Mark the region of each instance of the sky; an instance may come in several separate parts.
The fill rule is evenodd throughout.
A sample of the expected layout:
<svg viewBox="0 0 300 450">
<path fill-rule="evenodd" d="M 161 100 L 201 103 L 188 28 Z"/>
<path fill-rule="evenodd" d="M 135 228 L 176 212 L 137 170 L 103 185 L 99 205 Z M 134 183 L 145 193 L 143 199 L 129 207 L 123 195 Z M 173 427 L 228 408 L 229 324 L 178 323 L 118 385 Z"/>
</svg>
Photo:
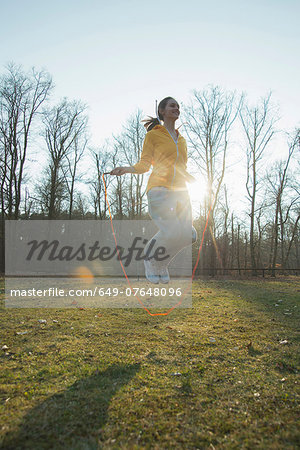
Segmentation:
<svg viewBox="0 0 300 450">
<path fill-rule="evenodd" d="M 171 95 L 181 103 L 188 102 L 193 89 L 201 90 L 211 83 L 230 90 L 245 91 L 248 95 L 249 101 L 254 103 L 271 90 L 273 101 L 280 106 L 280 126 L 284 129 L 292 129 L 299 124 L 300 100 L 299 84 L 300 12 L 300 2 L 295 0 L 254 0 L 250 2 L 242 0 L 215 1 L 211 2 L 201 0 L 173 1 L 102 0 L 54 0 L 47 2 L 32 0 L 1 1 L 0 56 L 1 73 L 9 61 L 21 64 L 26 70 L 32 67 L 47 70 L 53 77 L 55 87 L 53 101 L 58 101 L 64 97 L 81 100 L 89 106 L 91 144 L 97 147 L 113 134 L 119 133 L 128 117 L 139 108 L 146 114 L 155 115 L 155 100 Z"/>
</svg>

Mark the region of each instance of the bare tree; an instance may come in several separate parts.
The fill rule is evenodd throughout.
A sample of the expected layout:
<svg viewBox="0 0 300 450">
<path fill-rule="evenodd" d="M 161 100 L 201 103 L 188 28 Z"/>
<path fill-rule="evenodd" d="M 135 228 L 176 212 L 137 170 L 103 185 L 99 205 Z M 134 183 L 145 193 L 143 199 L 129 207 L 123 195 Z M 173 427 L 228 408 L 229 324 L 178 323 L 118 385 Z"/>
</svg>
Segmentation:
<svg viewBox="0 0 300 450">
<path fill-rule="evenodd" d="M 241 236 L 240 229 L 241 225 L 239 224 L 238 223 L 237 238 L 237 264 L 239 275 L 241 275 L 241 270 L 240 253 L 240 234 Z"/>
<path fill-rule="evenodd" d="M 81 157 L 85 147 L 85 140 L 81 144 L 81 139 L 85 135 L 87 122 L 87 118 L 85 114 L 86 107 L 79 101 L 74 101 L 70 102 L 65 97 L 58 105 L 45 111 L 44 120 L 45 129 L 44 135 L 47 146 L 49 161 L 43 188 L 47 202 L 46 208 L 50 219 L 57 217 L 61 209 L 62 202 L 70 197 L 69 215 L 72 211 L 72 206 L 76 171 L 78 162 Z M 69 172 L 71 179 L 69 184 L 66 175 Z M 73 163 L 70 162 L 73 158 Z"/>
<path fill-rule="evenodd" d="M 1 182 L 1 207 L 2 217 L 18 219 L 20 213 L 21 193 L 21 189 L 24 178 L 24 174 L 25 164 L 29 146 L 32 127 L 42 105 L 49 96 L 52 86 L 52 80 L 49 74 L 43 71 L 38 72 L 33 67 L 30 73 L 25 73 L 21 67 L 11 62 L 7 68 L 7 73 L 0 78 L 0 150 L 1 168 L 0 172 Z"/>
<path fill-rule="evenodd" d="M 299 208 L 299 204 L 300 194 L 297 190 L 297 184 L 293 190 L 294 178 L 289 176 L 289 170 L 291 161 L 296 150 L 300 151 L 300 131 L 299 129 L 294 132 L 293 136 L 289 136 L 289 144 L 288 155 L 285 161 L 282 160 L 276 163 L 267 176 L 269 183 L 269 188 L 274 199 L 275 209 L 273 228 L 272 245 L 272 276 L 275 277 L 275 271 L 277 259 L 279 239 L 281 242 L 281 266 L 285 267 L 292 245 L 295 236 L 298 223 L 300 218 L 299 211 L 296 214 L 295 222 L 292 227 L 292 232 L 288 239 L 285 235 L 285 226 L 291 218 L 291 214 L 295 206 Z M 285 256 L 285 240 L 289 239 L 288 247 Z M 287 189 L 289 190 L 289 193 L 285 196 Z M 294 195 L 290 191 L 294 191 Z"/>
<path fill-rule="evenodd" d="M 224 196 L 224 202 L 220 201 L 221 208 L 220 208 L 222 216 L 221 219 L 223 223 L 221 229 L 221 234 L 219 239 L 220 243 L 221 256 L 220 260 L 222 269 L 226 268 L 228 265 L 229 247 L 228 224 L 229 213 L 230 211 L 228 201 L 228 194 L 227 190 L 226 185 L 223 186 Z"/>
<path fill-rule="evenodd" d="M 98 150 L 90 149 L 90 151 L 92 158 L 94 170 L 92 173 L 92 178 L 88 182 L 90 189 L 90 193 L 92 200 L 94 208 L 94 218 L 106 219 L 108 216 L 107 212 L 108 208 L 105 199 L 105 191 L 103 183 L 102 176 L 105 172 L 108 172 L 112 168 L 111 163 L 111 154 L 108 150 L 106 146 Z M 106 177 L 105 181 L 106 186 L 108 189 L 112 181 L 112 177 Z"/>
<path fill-rule="evenodd" d="M 270 104 L 271 92 L 266 97 L 261 99 L 260 103 L 251 109 L 246 103 L 240 111 L 240 118 L 246 138 L 247 146 L 246 150 L 247 158 L 247 175 L 246 186 L 248 198 L 250 202 L 250 254 L 252 271 L 253 275 L 257 275 L 257 262 L 255 252 L 255 247 L 256 243 L 255 236 L 255 220 L 257 209 L 257 196 L 260 179 L 260 164 L 267 146 L 274 134 L 274 124 L 276 120 L 272 113 L 272 109 Z"/>
<path fill-rule="evenodd" d="M 114 217 L 117 219 L 123 219 L 126 215 L 128 209 L 125 205 L 126 195 L 125 193 L 126 189 L 126 177 L 115 177 L 113 184 L 113 188 L 112 193 L 114 200 L 111 204 L 111 208 L 114 213 Z M 115 143 L 114 152 L 111 156 L 111 160 L 114 168 L 120 164 L 120 156 L 118 147 Z M 122 159 L 122 154 L 121 157 Z"/>
<path fill-rule="evenodd" d="M 69 219 L 71 219 L 73 210 L 74 199 L 75 187 L 75 183 L 82 179 L 83 174 L 78 175 L 78 164 L 84 155 L 85 150 L 88 142 L 87 138 L 84 134 L 83 136 L 77 136 L 75 140 L 74 139 L 73 151 L 66 154 L 66 161 L 65 165 L 62 165 L 62 170 L 66 186 L 68 191 L 69 197 L 69 208 L 68 213 Z"/>
<path fill-rule="evenodd" d="M 143 142 L 145 135 L 145 129 L 141 122 L 142 116 L 142 111 L 139 110 L 129 118 L 126 123 L 121 134 L 114 137 L 116 146 L 118 150 L 119 157 L 123 159 L 125 164 L 132 166 L 139 161 L 142 152 Z M 127 177 L 128 181 L 127 186 L 127 201 L 129 217 L 133 218 L 137 217 L 141 217 L 144 205 L 143 203 L 145 196 L 145 186 L 143 188 L 144 174 L 136 175 L 138 174 L 131 174 Z"/>
</svg>

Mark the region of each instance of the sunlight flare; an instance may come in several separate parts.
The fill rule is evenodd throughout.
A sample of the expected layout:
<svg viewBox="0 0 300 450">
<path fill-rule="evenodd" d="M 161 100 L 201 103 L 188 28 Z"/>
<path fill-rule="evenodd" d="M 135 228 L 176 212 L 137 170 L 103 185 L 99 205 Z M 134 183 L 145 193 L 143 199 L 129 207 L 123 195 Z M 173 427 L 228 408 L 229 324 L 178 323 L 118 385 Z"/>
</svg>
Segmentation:
<svg viewBox="0 0 300 450">
<path fill-rule="evenodd" d="M 200 177 L 193 183 L 187 184 L 188 189 L 190 197 L 192 204 L 203 204 L 204 202 L 207 191 L 207 185 L 205 179 L 201 177 Z"/>
</svg>

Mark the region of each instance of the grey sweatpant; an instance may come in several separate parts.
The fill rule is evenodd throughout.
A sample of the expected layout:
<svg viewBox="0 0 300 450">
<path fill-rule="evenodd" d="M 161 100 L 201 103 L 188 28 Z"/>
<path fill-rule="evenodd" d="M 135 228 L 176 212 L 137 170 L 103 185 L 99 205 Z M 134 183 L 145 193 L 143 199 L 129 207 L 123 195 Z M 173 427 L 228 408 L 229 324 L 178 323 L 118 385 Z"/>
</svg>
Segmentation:
<svg viewBox="0 0 300 450">
<path fill-rule="evenodd" d="M 153 247 L 153 253 L 157 247 L 162 247 L 166 248 L 167 254 L 171 256 L 164 263 L 168 265 L 178 252 L 187 246 L 193 244 L 197 239 L 197 233 L 195 229 L 192 225 L 192 212 L 190 198 L 187 190 L 176 191 L 163 187 L 154 187 L 148 191 L 148 208 L 149 214 L 157 226 L 159 230 L 146 245 L 145 252 L 150 245 L 153 239 L 157 241 Z"/>
</svg>

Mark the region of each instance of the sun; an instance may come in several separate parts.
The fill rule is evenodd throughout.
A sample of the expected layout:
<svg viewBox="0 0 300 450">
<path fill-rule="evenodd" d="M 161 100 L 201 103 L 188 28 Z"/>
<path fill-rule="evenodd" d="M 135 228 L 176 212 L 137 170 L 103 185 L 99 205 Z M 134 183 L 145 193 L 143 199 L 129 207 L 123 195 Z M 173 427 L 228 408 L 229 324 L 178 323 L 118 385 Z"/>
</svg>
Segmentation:
<svg viewBox="0 0 300 450">
<path fill-rule="evenodd" d="M 187 183 L 187 186 L 191 201 L 192 205 L 193 206 L 197 207 L 199 205 L 204 203 L 205 197 L 207 192 L 207 188 L 206 181 L 203 177 L 199 176 L 194 183 Z"/>
</svg>

